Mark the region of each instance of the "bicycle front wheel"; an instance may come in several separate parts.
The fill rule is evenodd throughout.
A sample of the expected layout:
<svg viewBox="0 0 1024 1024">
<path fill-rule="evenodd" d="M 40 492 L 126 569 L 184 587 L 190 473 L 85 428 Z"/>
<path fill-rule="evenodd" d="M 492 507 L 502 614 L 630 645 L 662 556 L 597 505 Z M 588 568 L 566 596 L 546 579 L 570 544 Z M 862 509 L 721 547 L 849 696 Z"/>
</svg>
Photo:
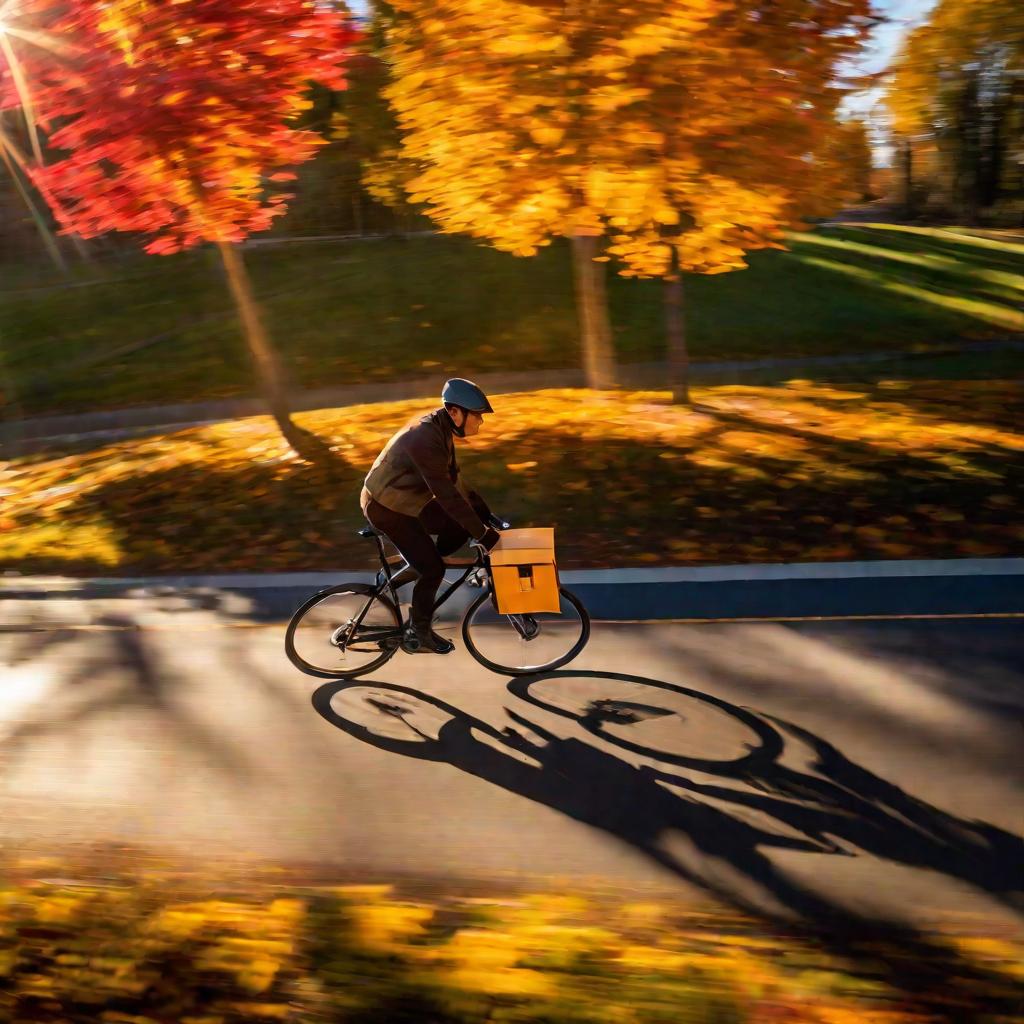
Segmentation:
<svg viewBox="0 0 1024 1024">
<path fill-rule="evenodd" d="M 485 591 L 470 607 L 463 622 L 462 634 L 467 648 L 477 661 L 497 674 L 528 675 L 557 668 L 569 662 L 579 654 L 590 638 L 590 617 L 580 600 L 568 590 L 560 588 L 560 610 L 556 613 L 535 613 L 527 615 L 503 615 L 497 612 L 490 593 Z"/>
<path fill-rule="evenodd" d="M 374 670 L 388 660 L 397 650 L 401 620 L 393 602 L 384 595 L 376 595 L 374 588 L 363 584 L 346 584 L 329 589 L 312 597 L 296 611 L 286 630 L 285 645 L 287 656 L 296 667 L 307 674 L 321 678 L 354 678 Z"/>
</svg>

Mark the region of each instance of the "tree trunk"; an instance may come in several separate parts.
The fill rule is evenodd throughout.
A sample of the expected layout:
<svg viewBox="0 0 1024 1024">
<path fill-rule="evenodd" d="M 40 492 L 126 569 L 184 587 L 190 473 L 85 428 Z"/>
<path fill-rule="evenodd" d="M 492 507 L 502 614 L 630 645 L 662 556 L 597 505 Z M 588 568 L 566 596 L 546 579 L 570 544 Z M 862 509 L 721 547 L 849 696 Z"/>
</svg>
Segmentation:
<svg viewBox="0 0 1024 1024">
<path fill-rule="evenodd" d="M 991 208 L 1000 200 L 1002 168 L 1004 158 L 1003 125 L 1004 109 L 998 109 L 993 113 L 987 148 L 983 155 L 984 167 L 981 190 L 981 205 L 986 208 Z"/>
<path fill-rule="evenodd" d="M 586 386 L 593 389 L 611 389 L 615 387 L 615 364 L 608 311 L 603 264 L 593 262 L 597 252 L 597 238 L 592 236 L 573 236 L 572 241 L 576 300 Z"/>
<path fill-rule="evenodd" d="M 68 269 L 67 263 L 59 247 L 58 241 L 51 230 L 12 166 L 8 164 L 9 173 L 22 200 L 25 204 L 30 214 L 46 252 L 58 270 L 66 275 Z"/>
<path fill-rule="evenodd" d="M 903 137 L 901 145 L 901 158 L 903 178 L 902 197 L 903 212 L 905 217 L 912 218 L 915 214 L 913 175 L 913 152 L 912 143 L 909 137 Z"/>
<path fill-rule="evenodd" d="M 355 232 L 360 237 L 364 235 L 362 209 L 362 198 L 361 193 L 357 191 L 352 198 L 353 221 Z"/>
<path fill-rule="evenodd" d="M 664 281 L 664 306 L 669 378 L 673 404 L 690 404 L 689 381 L 689 358 L 686 341 L 684 314 L 684 292 L 682 276 L 673 259 L 673 274 Z"/>
<path fill-rule="evenodd" d="M 259 310 L 252 292 L 251 282 L 240 252 L 231 242 L 217 242 L 218 248 L 223 261 L 231 291 L 241 318 L 243 331 L 261 390 L 270 412 L 286 440 L 294 446 L 300 434 L 291 417 L 284 372 L 263 325 Z"/>
<path fill-rule="evenodd" d="M 972 225 L 979 224 L 981 163 L 979 91 L 978 72 L 967 72 L 961 91 L 957 137 L 959 146 L 958 189 L 959 208 L 963 217 Z"/>
<path fill-rule="evenodd" d="M 0 157 L 19 195 L 29 212 L 46 252 L 58 270 L 65 274 L 68 269 L 67 264 L 61 251 L 57 240 L 22 180 L 22 175 L 26 166 L 26 160 L 16 145 L 12 143 L 4 132 L 4 126 L 0 123 Z"/>
<path fill-rule="evenodd" d="M 984 148 L 985 171 L 983 180 L 982 205 L 987 208 L 994 207 L 1002 197 L 1003 188 L 1004 164 L 1006 159 L 1008 135 L 1012 141 L 1012 129 L 1011 118 L 1013 110 L 1013 88 L 1007 90 L 1001 101 L 993 103 L 993 108 L 990 112 L 986 144 Z"/>
</svg>

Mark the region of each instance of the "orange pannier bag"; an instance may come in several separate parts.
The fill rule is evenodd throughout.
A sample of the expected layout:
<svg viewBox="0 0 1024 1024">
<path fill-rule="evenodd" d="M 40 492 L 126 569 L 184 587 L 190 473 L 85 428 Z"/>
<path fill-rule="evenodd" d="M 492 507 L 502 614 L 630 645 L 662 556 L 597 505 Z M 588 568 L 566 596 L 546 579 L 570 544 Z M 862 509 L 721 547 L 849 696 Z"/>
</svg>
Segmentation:
<svg viewBox="0 0 1024 1024">
<path fill-rule="evenodd" d="M 501 533 L 499 542 L 490 552 L 490 561 L 494 587 L 494 598 L 499 614 L 521 614 L 547 612 L 557 613 L 560 609 L 559 583 L 555 558 L 553 528 L 525 528 L 507 530 Z"/>
</svg>

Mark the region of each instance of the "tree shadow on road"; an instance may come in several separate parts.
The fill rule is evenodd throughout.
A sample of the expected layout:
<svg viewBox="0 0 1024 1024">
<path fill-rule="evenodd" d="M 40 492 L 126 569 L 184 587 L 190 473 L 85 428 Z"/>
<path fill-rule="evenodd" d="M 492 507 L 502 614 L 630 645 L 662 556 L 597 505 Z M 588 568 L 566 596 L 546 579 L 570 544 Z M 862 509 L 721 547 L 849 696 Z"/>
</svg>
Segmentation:
<svg viewBox="0 0 1024 1024">
<path fill-rule="evenodd" d="M 313 706 L 332 725 L 385 751 L 449 764 L 501 788 L 551 808 L 618 839 L 705 894 L 822 947 L 852 964 L 855 971 L 885 983 L 901 999 L 938 1021 L 980 1021 L 985 1013 L 1011 1012 L 1018 1000 L 1008 979 L 964 958 L 957 950 L 902 923 L 856 911 L 809 887 L 772 862 L 770 850 L 857 857 L 858 851 L 950 875 L 1022 909 L 1012 876 L 1024 850 L 1020 838 L 985 824 L 958 819 L 911 796 L 845 758 L 836 748 L 805 730 L 698 691 L 641 677 L 595 672 L 558 672 L 514 681 L 509 690 L 541 711 L 569 718 L 600 744 L 558 733 L 508 707 L 514 726 L 501 730 L 445 702 L 410 688 L 392 684 L 330 683 L 314 693 Z M 752 740 L 740 755 L 720 760 L 646 746 L 621 734 L 632 725 L 679 714 L 662 699 L 670 693 L 734 720 Z M 569 708 L 534 696 L 538 683 L 583 680 L 602 685 L 642 687 L 643 700 L 593 699 Z M 796 770 L 779 762 L 793 740 L 809 747 L 815 760 L 808 770 Z M 632 757 L 673 765 L 672 770 L 628 761 L 605 748 L 611 742 Z M 697 782 L 679 770 L 730 780 L 741 788 Z"/>
<path fill-rule="evenodd" d="M 171 677 L 151 639 L 130 614 L 112 612 L 98 616 L 88 626 L 90 638 L 83 657 L 71 653 L 82 640 L 81 628 L 51 628 L 40 614 L 34 627 L 18 635 L 0 662 L 5 670 L 31 665 L 35 673 L 45 676 L 44 661 L 56 653 L 61 661 L 52 686 L 14 721 L 5 724 L 0 735 L 0 758 L 7 769 L 36 742 L 48 736 L 66 735 L 111 713 L 134 709 L 158 715 L 184 748 L 204 758 L 224 776 L 240 784 L 257 773 L 256 765 L 248 756 L 210 728 L 185 708 L 180 701 L 181 679 Z"/>
</svg>

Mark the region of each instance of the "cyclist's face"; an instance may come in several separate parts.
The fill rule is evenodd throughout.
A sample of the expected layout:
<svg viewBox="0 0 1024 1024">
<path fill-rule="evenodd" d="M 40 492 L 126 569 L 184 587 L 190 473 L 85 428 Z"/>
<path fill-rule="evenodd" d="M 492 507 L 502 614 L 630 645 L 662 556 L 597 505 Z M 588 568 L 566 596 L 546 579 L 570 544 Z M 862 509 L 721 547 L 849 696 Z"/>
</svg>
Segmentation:
<svg viewBox="0 0 1024 1024">
<path fill-rule="evenodd" d="M 483 415 L 479 413 L 469 411 L 465 413 L 464 433 L 467 438 L 476 435 L 480 431 L 483 421 Z"/>
</svg>

